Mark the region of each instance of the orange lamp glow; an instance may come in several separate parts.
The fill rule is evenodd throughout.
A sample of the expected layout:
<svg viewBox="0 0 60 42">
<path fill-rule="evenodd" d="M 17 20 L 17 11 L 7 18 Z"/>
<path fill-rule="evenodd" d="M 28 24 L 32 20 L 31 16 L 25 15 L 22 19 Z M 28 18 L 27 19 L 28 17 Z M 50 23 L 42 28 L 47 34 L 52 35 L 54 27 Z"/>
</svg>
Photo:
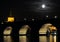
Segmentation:
<svg viewBox="0 0 60 42">
<path fill-rule="evenodd" d="M 14 22 L 14 17 L 8 17 L 8 20 L 6 21 L 10 22 Z"/>
<path fill-rule="evenodd" d="M 51 31 L 56 30 L 58 29 L 54 26 L 51 27 L 49 27 Z"/>
</svg>

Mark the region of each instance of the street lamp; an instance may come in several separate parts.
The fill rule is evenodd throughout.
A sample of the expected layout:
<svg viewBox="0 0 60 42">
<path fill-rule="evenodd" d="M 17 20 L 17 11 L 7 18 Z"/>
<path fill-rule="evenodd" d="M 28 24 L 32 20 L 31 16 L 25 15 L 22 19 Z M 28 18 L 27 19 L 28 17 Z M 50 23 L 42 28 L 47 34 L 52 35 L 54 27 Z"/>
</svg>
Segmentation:
<svg viewBox="0 0 60 42">
<path fill-rule="evenodd" d="M 28 18 L 24 18 L 24 21 L 28 20 L 26 19 Z"/>
<path fill-rule="evenodd" d="M 54 18 L 57 18 L 57 16 L 54 16 Z"/>
<path fill-rule="evenodd" d="M 46 19 L 47 18 L 50 16 L 46 15 Z"/>
</svg>

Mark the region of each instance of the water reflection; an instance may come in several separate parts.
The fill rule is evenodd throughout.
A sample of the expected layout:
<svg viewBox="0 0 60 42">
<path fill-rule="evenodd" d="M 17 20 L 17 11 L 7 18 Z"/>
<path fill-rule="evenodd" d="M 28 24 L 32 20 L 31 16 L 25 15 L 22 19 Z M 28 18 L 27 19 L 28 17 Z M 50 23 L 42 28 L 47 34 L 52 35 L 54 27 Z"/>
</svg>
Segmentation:
<svg viewBox="0 0 60 42">
<path fill-rule="evenodd" d="M 28 42 L 28 37 L 26 36 L 19 36 L 19 42 Z"/>
<path fill-rule="evenodd" d="M 39 36 L 39 42 L 57 42 L 57 38 L 56 35 L 52 35 L 48 36 Z M 19 36 L 19 42 L 31 42 L 30 39 L 33 39 L 26 36 Z M 14 39 L 11 38 L 13 37 L 9 36 L 3 36 L 4 42 L 13 42 L 17 40 L 13 40 L 16 39 L 14 36 Z M 34 41 L 36 41 L 35 39 Z"/>
<path fill-rule="evenodd" d="M 39 42 L 47 42 L 47 37 L 45 36 L 39 36 Z"/>
<path fill-rule="evenodd" d="M 49 40 L 50 38 L 50 42 L 57 42 L 57 38 L 55 34 L 55 36 L 51 35 L 50 34 Z"/>
<path fill-rule="evenodd" d="M 54 36 L 54 42 L 57 42 L 57 38 L 58 37 Z"/>
<path fill-rule="evenodd" d="M 50 35 L 49 37 L 47 36 L 39 36 L 39 42 L 57 42 L 56 37 L 56 35 L 52 36 L 54 35 Z"/>
<path fill-rule="evenodd" d="M 11 36 L 4 36 L 3 39 L 4 37 L 4 42 L 12 42 L 12 40 Z"/>
</svg>

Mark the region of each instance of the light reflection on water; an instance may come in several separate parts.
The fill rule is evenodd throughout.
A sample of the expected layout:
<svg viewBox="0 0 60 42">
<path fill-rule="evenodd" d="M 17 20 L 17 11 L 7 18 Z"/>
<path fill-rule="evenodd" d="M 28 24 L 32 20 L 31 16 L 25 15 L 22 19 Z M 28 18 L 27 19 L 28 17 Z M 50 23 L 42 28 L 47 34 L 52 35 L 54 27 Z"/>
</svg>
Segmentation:
<svg viewBox="0 0 60 42">
<path fill-rule="evenodd" d="M 19 36 L 19 42 L 27 42 L 27 40 L 28 40 L 26 36 Z"/>
<path fill-rule="evenodd" d="M 45 36 L 39 36 L 39 42 L 47 42 L 47 37 Z"/>
<path fill-rule="evenodd" d="M 55 36 L 51 35 L 49 37 L 45 36 L 39 36 L 39 42 L 57 42 L 56 34 Z"/>
<path fill-rule="evenodd" d="M 49 35 L 51 36 L 39 36 L 39 42 L 57 42 L 57 39 L 56 41 L 57 37 L 55 36 Z M 19 42 L 30 42 L 29 39 L 30 41 L 29 37 L 25 36 L 19 36 Z M 14 41 L 11 36 L 3 36 L 4 42 L 13 42 Z M 31 39 L 32 39 L 32 38 L 31 37 Z"/>
<path fill-rule="evenodd" d="M 54 42 L 57 42 L 57 39 L 55 35 L 54 38 Z"/>
<path fill-rule="evenodd" d="M 11 36 L 4 36 L 3 39 L 4 37 L 4 42 L 12 42 L 12 40 Z"/>
<path fill-rule="evenodd" d="M 57 42 L 57 37 L 55 36 L 50 35 L 49 40 L 50 38 L 50 42 Z"/>
</svg>

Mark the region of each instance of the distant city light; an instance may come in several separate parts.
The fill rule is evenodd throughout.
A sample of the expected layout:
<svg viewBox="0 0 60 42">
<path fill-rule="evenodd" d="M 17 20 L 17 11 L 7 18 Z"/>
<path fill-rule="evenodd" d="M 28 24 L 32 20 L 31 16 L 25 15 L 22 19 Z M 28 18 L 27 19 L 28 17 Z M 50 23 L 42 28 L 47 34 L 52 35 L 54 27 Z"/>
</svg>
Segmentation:
<svg viewBox="0 0 60 42">
<path fill-rule="evenodd" d="M 28 19 L 24 18 L 25 21 Z"/>
<path fill-rule="evenodd" d="M 34 19 L 31 20 L 34 21 Z"/>
<path fill-rule="evenodd" d="M 2 21 L 1 24 L 4 24 Z"/>
<path fill-rule="evenodd" d="M 57 18 L 57 16 L 54 16 L 54 18 Z"/>
<path fill-rule="evenodd" d="M 58 34 L 56 32 L 53 34 Z"/>
<path fill-rule="evenodd" d="M 43 3 L 41 7 L 43 8 L 46 8 L 46 5 L 44 4 Z"/>
<path fill-rule="evenodd" d="M 48 18 L 50 16 L 47 15 L 46 17 Z"/>
</svg>

